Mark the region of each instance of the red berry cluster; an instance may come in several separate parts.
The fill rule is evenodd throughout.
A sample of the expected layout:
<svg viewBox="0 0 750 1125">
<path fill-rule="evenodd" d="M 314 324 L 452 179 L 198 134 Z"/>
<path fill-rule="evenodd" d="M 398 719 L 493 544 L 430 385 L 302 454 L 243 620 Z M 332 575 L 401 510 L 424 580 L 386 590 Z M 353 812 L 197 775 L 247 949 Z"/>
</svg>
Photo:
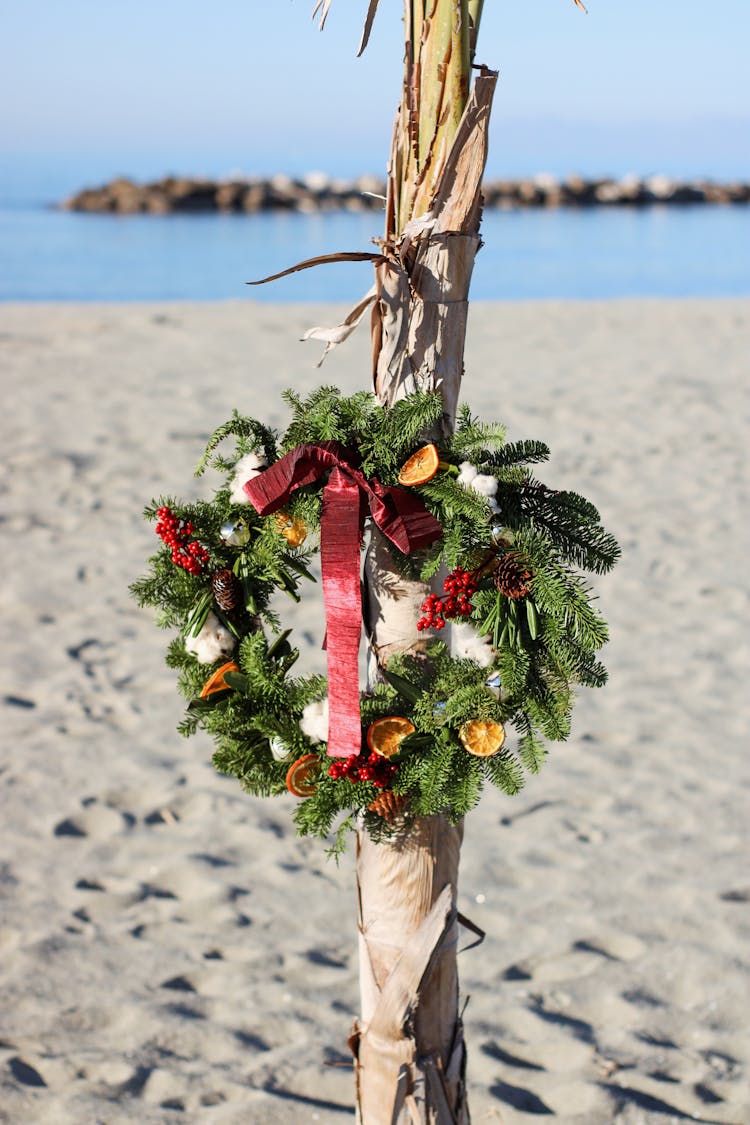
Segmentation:
<svg viewBox="0 0 750 1125">
<path fill-rule="evenodd" d="M 190 521 L 184 521 L 175 516 L 170 507 L 162 506 L 157 511 L 158 521 L 155 528 L 156 533 L 171 550 L 171 558 L 173 563 L 193 575 L 199 575 L 209 560 L 209 551 L 193 538 L 194 527 Z"/>
<path fill-rule="evenodd" d="M 334 779 L 347 778 L 350 782 L 367 781 L 382 789 L 387 788 L 397 770 L 397 766 L 378 753 L 372 752 L 334 760 L 329 767 L 327 775 Z"/>
<path fill-rule="evenodd" d="M 476 573 L 457 568 L 444 579 L 444 596 L 430 594 L 420 608 L 424 615 L 417 623 L 417 630 L 432 628 L 439 630 L 445 628 L 446 620 L 461 617 L 467 617 L 472 613 L 473 607 L 470 599 L 478 588 Z"/>
</svg>

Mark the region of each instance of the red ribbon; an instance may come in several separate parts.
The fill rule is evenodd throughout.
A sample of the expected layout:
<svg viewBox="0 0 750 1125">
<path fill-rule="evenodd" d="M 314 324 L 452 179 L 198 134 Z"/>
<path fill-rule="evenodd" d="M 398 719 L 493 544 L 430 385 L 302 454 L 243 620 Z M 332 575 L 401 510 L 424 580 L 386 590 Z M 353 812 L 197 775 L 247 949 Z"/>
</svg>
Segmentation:
<svg viewBox="0 0 750 1125">
<path fill-rule="evenodd" d="M 358 655 L 362 621 L 360 575 L 360 546 L 368 507 L 374 523 L 401 552 L 407 555 L 432 543 L 443 534 L 442 527 L 416 495 L 399 488 L 383 486 L 375 479 L 368 480 L 356 466 L 339 442 L 302 443 L 242 487 L 261 516 L 280 510 L 293 492 L 322 478 L 330 469 L 330 475 L 324 487 L 321 526 L 321 562 L 326 620 L 330 718 L 329 723 L 328 756 L 343 757 L 360 753 L 361 737 Z"/>
</svg>

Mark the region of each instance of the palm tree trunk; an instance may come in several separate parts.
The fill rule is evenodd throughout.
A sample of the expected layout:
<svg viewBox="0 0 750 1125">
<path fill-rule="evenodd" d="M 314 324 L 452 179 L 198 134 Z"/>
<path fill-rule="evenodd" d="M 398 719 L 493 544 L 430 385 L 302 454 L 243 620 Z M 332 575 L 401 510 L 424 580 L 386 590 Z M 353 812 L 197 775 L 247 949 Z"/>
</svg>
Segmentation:
<svg viewBox="0 0 750 1125">
<path fill-rule="evenodd" d="M 452 430 L 462 375 L 470 277 L 480 241 L 481 181 L 486 159 L 488 120 L 497 75 L 483 68 L 469 94 L 469 80 L 482 0 L 406 0 L 405 78 L 391 152 L 383 262 L 376 267 L 377 296 L 372 325 L 374 383 L 378 398 L 385 406 L 418 389 L 439 390 L 444 400 L 443 431 Z M 352 1038 L 356 1070 L 358 1120 L 363 1125 L 466 1125 L 469 1121 L 465 1082 L 466 1055 L 458 1004 L 457 945 L 459 924 L 456 905 L 459 859 L 463 828 L 440 817 L 419 818 L 393 842 L 376 843 L 360 830 L 357 845 L 357 881 L 360 939 L 361 1016 Z M 426 637 L 415 629 L 428 586 L 402 578 L 394 569 L 380 537 L 374 533 L 365 562 L 365 626 L 369 640 L 371 680 L 395 652 L 422 652 Z"/>
</svg>

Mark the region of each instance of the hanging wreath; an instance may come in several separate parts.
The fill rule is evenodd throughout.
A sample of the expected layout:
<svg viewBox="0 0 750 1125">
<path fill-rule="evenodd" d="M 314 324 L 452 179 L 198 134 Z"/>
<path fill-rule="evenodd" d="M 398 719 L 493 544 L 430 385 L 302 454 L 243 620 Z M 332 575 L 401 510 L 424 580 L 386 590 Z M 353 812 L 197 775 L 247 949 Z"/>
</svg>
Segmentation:
<svg viewBox="0 0 750 1125">
<path fill-rule="evenodd" d="M 212 466 L 225 478 L 212 500 L 184 503 L 164 497 L 145 510 L 163 544 L 132 591 L 140 604 L 157 607 L 159 625 L 179 630 L 166 655 L 189 702 L 180 730 L 185 736 L 204 728 L 215 740 L 214 764 L 258 796 L 292 793 L 299 799 L 294 818 L 300 833 L 326 836 L 342 813 L 335 848 L 359 816 L 373 835 L 394 832 L 411 816 L 443 813 L 456 821 L 477 803 L 486 780 L 512 795 L 522 787 L 525 771 L 537 772 L 545 756 L 545 741 L 568 737 L 574 685 L 602 686 L 607 673 L 595 654 L 607 640 L 607 625 L 593 606 L 581 570 L 605 573 L 619 556 L 616 542 L 601 526 L 596 508 L 575 493 L 548 489 L 528 468 L 548 457 L 546 445 L 533 441 L 506 443 L 502 426 L 482 424 L 463 406 L 453 435 L 425 444 L 422 435 L 441 431 L 442 403 L 439 394 L 414 394 L 385 411 L 368 392 L 346 397 L 326 386 L 305 399 L 286 392 L 293 419 L 282 437 L 260 422 L 237 415 L 213 433 L 196 474 Z M 360 697 L 356 668 L 361 626 L 360 550 L 366 535 L 383 535 L 400 570 L 443 588 L 426 596 L 416 627 L 430 639 L 419 656 L 393 656 L 374 690 Z M 270 604 L 277 589 L 300 601 L 304 587 L 315 580 L 308 564 L 319 553 L 326 615 L 329 677 L 293 675 L 298 650 Z M 219 448 L 231 436 L 236 446 L 228 458 Z"/>
</svg>

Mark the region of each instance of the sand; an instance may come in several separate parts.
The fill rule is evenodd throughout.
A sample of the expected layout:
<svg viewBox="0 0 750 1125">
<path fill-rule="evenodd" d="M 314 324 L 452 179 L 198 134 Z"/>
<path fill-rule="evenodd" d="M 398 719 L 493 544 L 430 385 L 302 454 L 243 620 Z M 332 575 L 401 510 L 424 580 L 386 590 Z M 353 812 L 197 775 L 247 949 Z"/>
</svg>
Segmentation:
<svg viewBox="0 0 750 1125">
<path fill-rule="evenodd" d="M 0 1121 L 52 1125 L 131 1122 L 291 1123 L 352 1121 L 352 1077 L 344 1042 L 358 1004 L 352 857 L 329 863 L 319 843 L 294 837 L 290 820 L 293 798 L 253 801 L 211 768 L 208 739 L 182 740 L 174 730 L 182 707 L 161 656 L 167 639 L 128 599 L 127 587 L 154 546 L 153 531 L 140 521 L 141 505 L 159 491 L 187 497 L 205 486 L 191 475 L 206 436 L 235 406 L 281 423 L 280 388 L 310 389 L 323 378 L 349 391 L 367 384 L 368 344 L 365 330 L 315 371 L 318 345 L 296 342 L 306 326 L 335 321 L 337 309 L 228 304 L 0 306 L 3 545 L 2 864 L 0 868 Z M 465 395 L 479 413 L 507 421 L 511 437 L 540 437 L 554 448 L 544 479 L 591 495 L 624 548 L 622 564 L 596 585 L 612 625 L 609 687 L 582 695 L 570 742 L 554 747 L 544 771 L 515 800 L 489 793 L 467 824 L 459 908 L 488 932 L 484 946 L 462 955 L 473 1120 L 517 1125 L 549 1115 L 562 1125 L 699 1121 L 736 1125 L 750 1122 L 748 797 L 750 768 L 746 747 L 750 666 L 745 594 L 748 512 L 746 363 L 750 350 L 750 300 L 475 305 L 471 312 Z M 308 667 L 322 667 L 320 599 L 310 596 L 296 620 Z"/>
</svg>

